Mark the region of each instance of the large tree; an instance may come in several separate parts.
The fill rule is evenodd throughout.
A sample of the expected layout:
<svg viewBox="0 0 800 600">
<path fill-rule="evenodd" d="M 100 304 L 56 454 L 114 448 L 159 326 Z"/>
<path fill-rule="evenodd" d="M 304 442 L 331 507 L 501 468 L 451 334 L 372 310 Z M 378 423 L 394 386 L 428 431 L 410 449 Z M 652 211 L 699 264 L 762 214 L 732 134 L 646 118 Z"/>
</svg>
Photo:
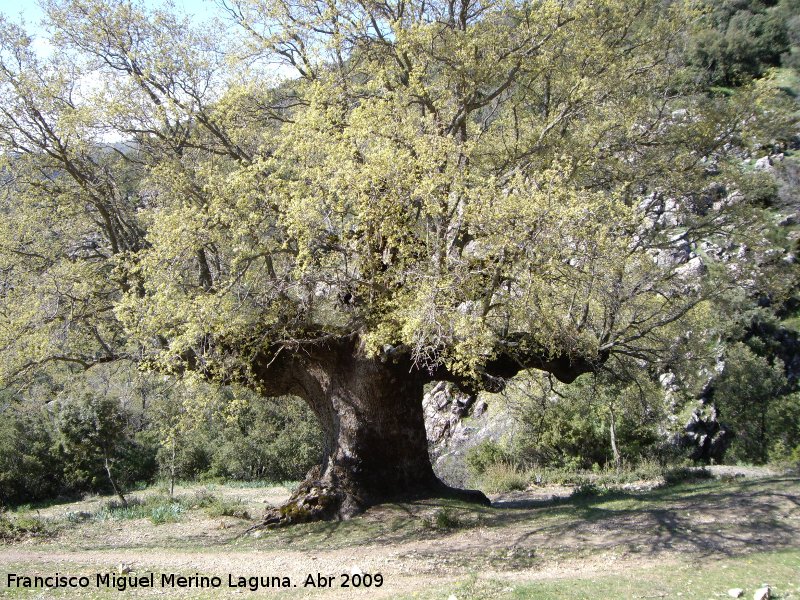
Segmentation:
<svg viewBox="0 0 800 600">
<path fill-rule="evenodd" d="M 324 433 L 324 459 L 275 519 L 347 517 L 389 496 L 446 492 L 429 465 L 421 402 L 426 383 L 449 380 L 469 391 L 498 390 L 521 369 L 543 369 L 566 383 L 621 356 L 644 362 L 666 353 L 703 301 L 734 277 L 756 284 L 745 264 L 708 271 L 707 277 L 680 263 L 720 241 L 724 250 L 747 224 L 746 199 L 730 191 L 749 185 L 740 171 L 739 149 L 753 142 L 769 86 L 753 86 L 728 99 L 702 96 L 687 83 L 680 56 L 693 12 L 681 5 L 648 0 L 431 1 L 225 0 L 224 12 L 235 33 L 123 0 L 45 0 L 50 52 L 34 51 L 38 41 L 7 21 L 0 22 L 0 138 L 5 186 L 0 227 L 0 381 L 11 386 L 54 360 L 82 368 L 124 358 L 149 368 L 247 385 L 268 396 L 302 396 L 317 414 Z M 748 245 L 753 249 L 765 241 L 750 227 Z"/>
</svg>

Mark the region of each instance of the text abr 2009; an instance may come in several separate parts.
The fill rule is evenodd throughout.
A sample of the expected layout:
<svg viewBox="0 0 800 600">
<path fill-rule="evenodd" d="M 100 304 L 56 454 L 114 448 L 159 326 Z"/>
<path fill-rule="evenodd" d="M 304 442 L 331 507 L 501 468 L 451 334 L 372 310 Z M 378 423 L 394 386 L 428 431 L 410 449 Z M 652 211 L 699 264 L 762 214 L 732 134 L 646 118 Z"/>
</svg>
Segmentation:
<svg viewBox="0 0 800 600">
<path fill-rule="evenodd" d="M 380 574 L 370 575 L 372 574 L 360 574 L 356 573 L 352 574 L 343 573 L 341 576 L 343 580 L 340 587 L 351 587 L 380 587 L 383 583 L 383 576 Z"/>
</svg>

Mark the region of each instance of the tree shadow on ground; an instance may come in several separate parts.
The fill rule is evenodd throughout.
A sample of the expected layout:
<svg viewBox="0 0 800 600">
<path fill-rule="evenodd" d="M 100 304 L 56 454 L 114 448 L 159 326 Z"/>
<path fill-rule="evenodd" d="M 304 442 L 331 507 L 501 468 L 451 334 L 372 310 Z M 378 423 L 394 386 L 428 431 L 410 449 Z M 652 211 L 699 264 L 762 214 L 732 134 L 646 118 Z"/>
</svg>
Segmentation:
<svg viewBox="0 0 800 600">
<path fill-rule="evenodd" d="M 689 552 L 697 556 L 742 554 L 763 547 L 777 549 L 795 546 L 800 533 L 800 478 L 780 477 L 731 482 L 711 481 L 660 488 L 644 492 L 611 492 L 566 498 L 499 501 L 488 507 L 447 499 L 432 499 L 382 505 L 351 521 L 304 524 L 264 533 L 263 544 L 300 549 L 333 549 L 364 545 L 394 545 L 446 538 L 449 553 L 479 556 L 490 548 L 517 551 L 526 556 L 543 553 L 612 551 L 647 556 L 673 551 Z M 449 511 L 453 527 L 436 527 L 435 514 L 443 510 Z"/>
<path fill-rule="evenodd" d="M 497 503 L 503 510 L 497 513 L 490 526 L 507 527 L 519 532 L 511 544 L 517 547 L 558 547 L 566 543 L 590 550 L 614 550 L 631 554 L 652 555 L 672 551 L 690 552 L 696 556 L 741 554 L 763 547 L 773 549 L 796 547 L 800 526 L 796 519 L 800 513 L 800 478 L 770 478 L 727 484 L 716 482 L 660 488 L 647 492 L 610 492 L 594 496 L 535 502 L 525 505 L 517 501 L 510 507 Z M 541 517 L 531 519 L 531 511 Z"/>
</svg>

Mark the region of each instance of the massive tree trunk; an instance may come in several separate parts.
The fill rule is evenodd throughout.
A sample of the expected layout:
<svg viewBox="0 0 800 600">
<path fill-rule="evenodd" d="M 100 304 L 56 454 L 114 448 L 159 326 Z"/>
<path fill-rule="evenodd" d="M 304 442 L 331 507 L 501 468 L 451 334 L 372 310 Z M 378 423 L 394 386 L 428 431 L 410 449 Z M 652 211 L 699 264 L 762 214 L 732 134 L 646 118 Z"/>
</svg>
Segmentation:
<svg viewBox="0 0 800 600">
<path fill-rule="evenodd" d="M 321 519 L 346 519 L 379 502 L 403 498 L 449 496 L 488 504 L 488 499 L 479 491 L 450 489 L 435 476 L 429 457 L 422 405 L 424 384 L 435 380 L 446 379 L 474 392 L 481 388 L 499 392 L 507 378 L 526 368 L 545 369 L 566 383 L 595 367 L 597 362 L 535 352 L 521 353 L 518 344 L 510 344 L 500 349 L 495 359 L 487 363 L 482 382 L 461 380 L 442 367 L 433 372 L 416 368 L 407 349 L 393 348 L 372 359 L 365 356 L 358 336 L 327 336 L 312 342 L 282 345 L 258 356 L 253 363 L 253 373 L 258 389 L 267 396 L 294 395 L 305 399 L 318 417 L 324 436 L 324 454 L 320 466 L 314 468 L 285 505 L 268 513 L 263 524 L 274 525 Z"/>
<path fill-rule="evenodd" d="M 479 492 L 452 489 L 443 484 L 434 474 L 429 457 L 422 405 L 423 387 L 427 379 L 425 374 L 413 368 L 407 359 L 384 360 L 364 357 L 353 339 L 331 341 L 313 348 L 275 359 L 269 366 L 260 368 L 259 376 L 267 390 L 281 388 L 283 393 L 291 393 L 305 399 L 319 419 L 324 438 L 322 464 L 312 470 L 287 504 L 267 514 L 266 524 L 279 524 L 320 519 L 346 519 L 379 502 L 395 499 L 429 496 L 455 496 L 487 503 L 486 497 Z"/>
</svg>

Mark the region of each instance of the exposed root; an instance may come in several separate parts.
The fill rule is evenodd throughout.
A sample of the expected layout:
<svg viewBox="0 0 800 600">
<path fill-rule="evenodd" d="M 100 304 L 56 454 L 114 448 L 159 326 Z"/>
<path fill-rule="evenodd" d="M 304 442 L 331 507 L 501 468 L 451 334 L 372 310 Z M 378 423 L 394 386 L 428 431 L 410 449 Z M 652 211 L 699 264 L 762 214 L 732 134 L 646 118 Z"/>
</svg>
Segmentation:
<svg viewBox="0 0 800 600">
<path fill-rule="evenodd" d="M 440 488 L 435 495 L 439 497 L 455 499 L 478 504 L 485 506 L 490 506 L 491 502 L 485 494 L 479 490 L 454 488 L 442 483 Z"/>
<path fill-rule="evenodd" d="M 295 524 L 316 521 L 327 521 L 348 519 L 364 511 L 366 506 L 358 497 L 341 489 L 319 481 L 307 480 L 301 484 L 286 503 L 279 507 L 267 509 L 261 521 L 246 532 L 268 528 L 275 528 Z"/>
<path fill-rule="evenodd" d="M 384 501 L 415 500 L 426 498 L 450 498 L 489 506 L 492 502 L 479 490 L 468 490 L 453 488 L 439 482 L 427 489 L 409 493 L 401 496 L 389 496 L 368 502 L 358 495 L 354 493 L 316 479 L 308 479 L 301 484 L 286 503 L 279 507 L 267 509 L 261 521 L 244 532 L 244 535 L 259 530 L 277 528 L 294 524 L 321 521 L 346 520 L 364 512 L 368 507 Z"/>
</svg>

